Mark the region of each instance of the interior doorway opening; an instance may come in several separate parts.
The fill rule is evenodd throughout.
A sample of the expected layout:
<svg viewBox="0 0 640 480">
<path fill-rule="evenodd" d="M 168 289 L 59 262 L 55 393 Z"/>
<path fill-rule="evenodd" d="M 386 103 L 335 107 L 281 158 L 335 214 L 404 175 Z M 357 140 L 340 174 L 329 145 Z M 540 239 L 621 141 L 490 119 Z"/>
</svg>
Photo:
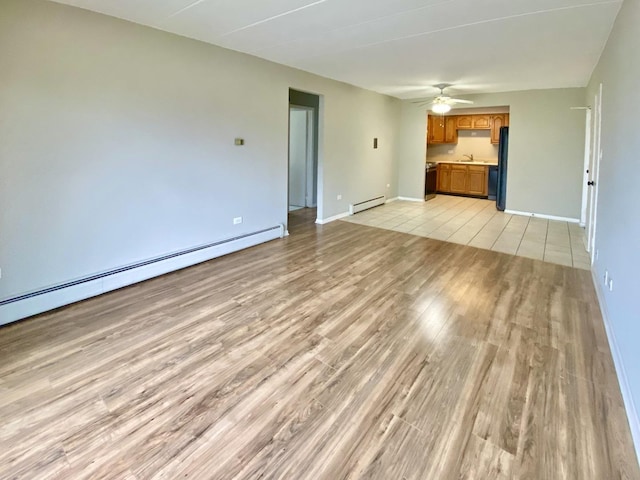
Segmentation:
<svg viewBox="0 0 640 480">
<path fill-rule="evenodd" d="M 314 121 L 312 108 L 295 106 L 291 105 L 289 112 L 289 189 L 288 198 L 289 212 L 303 208 L 315 208 L 317 204 L 315 185 L 315 178 L 313 126 Z"/>
<path fill-rule="evenodd" d="M 319 200 L 318 149 L 319 111 L 319 96 L 290 89 L 289 98 L 289 136 L 287 212 L 288 224 L 286 229 L 290 232 L 304 225 L 314 224 L 318 218 L 317 209 Z"/>
</svg>

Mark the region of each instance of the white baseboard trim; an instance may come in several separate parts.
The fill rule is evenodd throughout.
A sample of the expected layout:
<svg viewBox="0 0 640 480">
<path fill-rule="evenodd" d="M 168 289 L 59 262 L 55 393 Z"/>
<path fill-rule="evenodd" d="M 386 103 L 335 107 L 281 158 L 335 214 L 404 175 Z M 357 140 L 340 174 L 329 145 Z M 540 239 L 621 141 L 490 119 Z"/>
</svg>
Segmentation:
<svg viewBox="0 0 640 480">
<path fill-rule="evenodd" d="M 325 219 L 316 219 L 316 224 L 326 224 L 340 219 L 349 216 L 349 212 L 345 212 Z"/>
<path fill-rule="evenodd" d="M 580 220 L 577 218 L 565 217 L 535 213 L 504 209 L 506 210 L 504 212 L 509 214 L 525 216 L 541 218 L 550 220 L 561 221 L 565 221 L 571 223 L 580 223 Z"/>
<path fill-rule="evenodd" d="M 593 267 L 591 273 L 603 320 L 609 345 L 613 359 L 618 380 L 622 395 L 636 453 L 636 461 L 640 460 L 640 422 L 632 395 L 622 357 L 619 350 L 614 332 L 608 315 L 604 292 L 599 281 L 597 273 Z"/>
<path fill-rule="evenodd" d="M 393 198 L 388 199 L 385 201 L 385 205 L 386 204 L 399 200 L 399 197 L 395 197 Z"/>
<path fill-rule="evenodd" d="M 157 261 L 151 260 L 146 264 L 85 281 L 69 282 L 74 284 L 54 289 L 47 289 L 46 293 L 36 294 L 0 305 L 0 325 L 6 324 L 92 297 L 161 275 L 206 261 L 272 240 L 284 237 L 284 226 L 280 228 L 269 229 L 258 233 L 237 238 L 227 242 L 218 242 L 214 245 L 186 253 L 164 258 Z"/>
<path fill-rule="evenodd" d="M 420 198 L 406 197 L 400 196 L 396 199 L 403 201 L 422 202 L 422 203 L 426 202 L 424 198 Z"/>
</svg>

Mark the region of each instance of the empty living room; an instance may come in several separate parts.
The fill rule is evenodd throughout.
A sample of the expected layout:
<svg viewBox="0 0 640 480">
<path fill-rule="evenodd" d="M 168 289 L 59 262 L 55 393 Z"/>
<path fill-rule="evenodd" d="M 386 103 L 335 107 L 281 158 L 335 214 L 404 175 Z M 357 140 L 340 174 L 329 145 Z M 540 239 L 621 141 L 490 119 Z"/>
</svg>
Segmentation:
<svg viewBox="0 0 640 480">
<path fill-rule="evenodd" d="M 640 196 L 636 120 L 639 104 L 640 0 L 347 0 L 0 0 L 0 479 L 189 479 L 587 480 L 640 479 L 640 352 Z"/>
</svg>

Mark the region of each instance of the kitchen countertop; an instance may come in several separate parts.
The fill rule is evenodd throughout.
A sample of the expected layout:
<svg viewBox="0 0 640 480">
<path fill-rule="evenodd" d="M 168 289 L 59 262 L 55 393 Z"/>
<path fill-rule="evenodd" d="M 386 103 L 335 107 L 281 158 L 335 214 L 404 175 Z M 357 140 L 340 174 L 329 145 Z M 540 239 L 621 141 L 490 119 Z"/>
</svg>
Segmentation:
<svg viewBox="0 0 640 480">
<path fill-rule="evenodd" d="M 498 164 L 497 160 L 483 160 L 467 161 L 469 160 L 461 161 L 452 160 L 450 161 L 438 161 L 435 163 L 444 163 L 455 164 L 468 165 L 491 166 L 497 166 Z"/>
</svg>

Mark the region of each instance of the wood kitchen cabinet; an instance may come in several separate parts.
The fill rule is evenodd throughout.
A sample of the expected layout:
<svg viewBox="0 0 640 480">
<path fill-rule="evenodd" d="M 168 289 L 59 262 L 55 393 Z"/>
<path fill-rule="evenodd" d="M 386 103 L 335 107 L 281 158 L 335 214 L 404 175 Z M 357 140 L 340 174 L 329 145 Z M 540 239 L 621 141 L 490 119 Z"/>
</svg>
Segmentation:
<svg viewBox="0 0 640 480">
<path fill-rule="evenodd" d="M 498 144 L 500 128 L 509 124 L 509 114 L 503 114 L 452 115 L 447 116 L 435 115 L 429 115 L 427 126 L 427 144 L 451 144 L 458 143 L 458 130 L 465 130 L 469 129 L 478 130 L 491 130 L 491 144 Z"/>
<path fill-rule="evenodd" d="M 458 129 L 491 129 L 491 115 L 485 114 L 478 114 L 476 115 L 458 115 L 457 118 L 456 125 Z"/>
<path fill-rule="evenodd" d="M 438 173 L 437 188 L 438 193 L 448 193 L 471 196 L 486 197 L 488 193 L 488 166 L 484 165 L 473 165 L 450 163 L 439 163 L 437 169 Z"/>
<path fill-rule="evenodd" d="M 500 128 L 504 126 L 508 126 L 509 122 L 509 114 L 495 114 L 491 116 L 491 144 L 499 144 Z"/>
<path fill-rule="evenodd" d="M 437 166 L 437 191 L 444 193 L 450 193 L 451 177 L 451 165 L 444 163 L 439 163 Z"/>
<path fill-rule="evenodd" d="M 445 123 L 442 117 L 429 115 L 428 117 L 427 136 L 427 144 L 439 144 L 444 143 L 445 139 Z"/>
<path fill-rule="evenodd" d="M 467 184 L 467 194 L 477 196 L 486 196 L 488 192 L 487 193 L 488 182 L 487 173 L 488 167 L 482 166 L 468 165 Z"/>
<path fill-rule="evenodd" d="M 427 125 L 427 144 L 444 144 L 457 143 L 458 139 L 457 128 L 456 129 L 455 117 L 451 116 L 429 115 Z"/>
<path fill-rule="evenodd" d="M 458 129 L 471 129 L 473 128 L 473 124 L 472 115 L 460 115 L 456 117 L 456 125 Z"/>
<path fill-rule="evenodd" d="M 456 124 L 456 116 L 448 116 L 444 117 L 445 121 L 445 143 L 458 143 L 458 134 Z"/>
<path fill-rule="evenodd" d="M 468 170 L 467 165 L 451 165 L 450 193 L 463 194 L 467 194 L 468 192 L 467 180 Z"/>
<path fill-rule="evenodd" d="M 476 129 L 490 129 L 491 127 L 491 120 L 490 115 L 473 115 L 473 128 Z"/>
</svg>

